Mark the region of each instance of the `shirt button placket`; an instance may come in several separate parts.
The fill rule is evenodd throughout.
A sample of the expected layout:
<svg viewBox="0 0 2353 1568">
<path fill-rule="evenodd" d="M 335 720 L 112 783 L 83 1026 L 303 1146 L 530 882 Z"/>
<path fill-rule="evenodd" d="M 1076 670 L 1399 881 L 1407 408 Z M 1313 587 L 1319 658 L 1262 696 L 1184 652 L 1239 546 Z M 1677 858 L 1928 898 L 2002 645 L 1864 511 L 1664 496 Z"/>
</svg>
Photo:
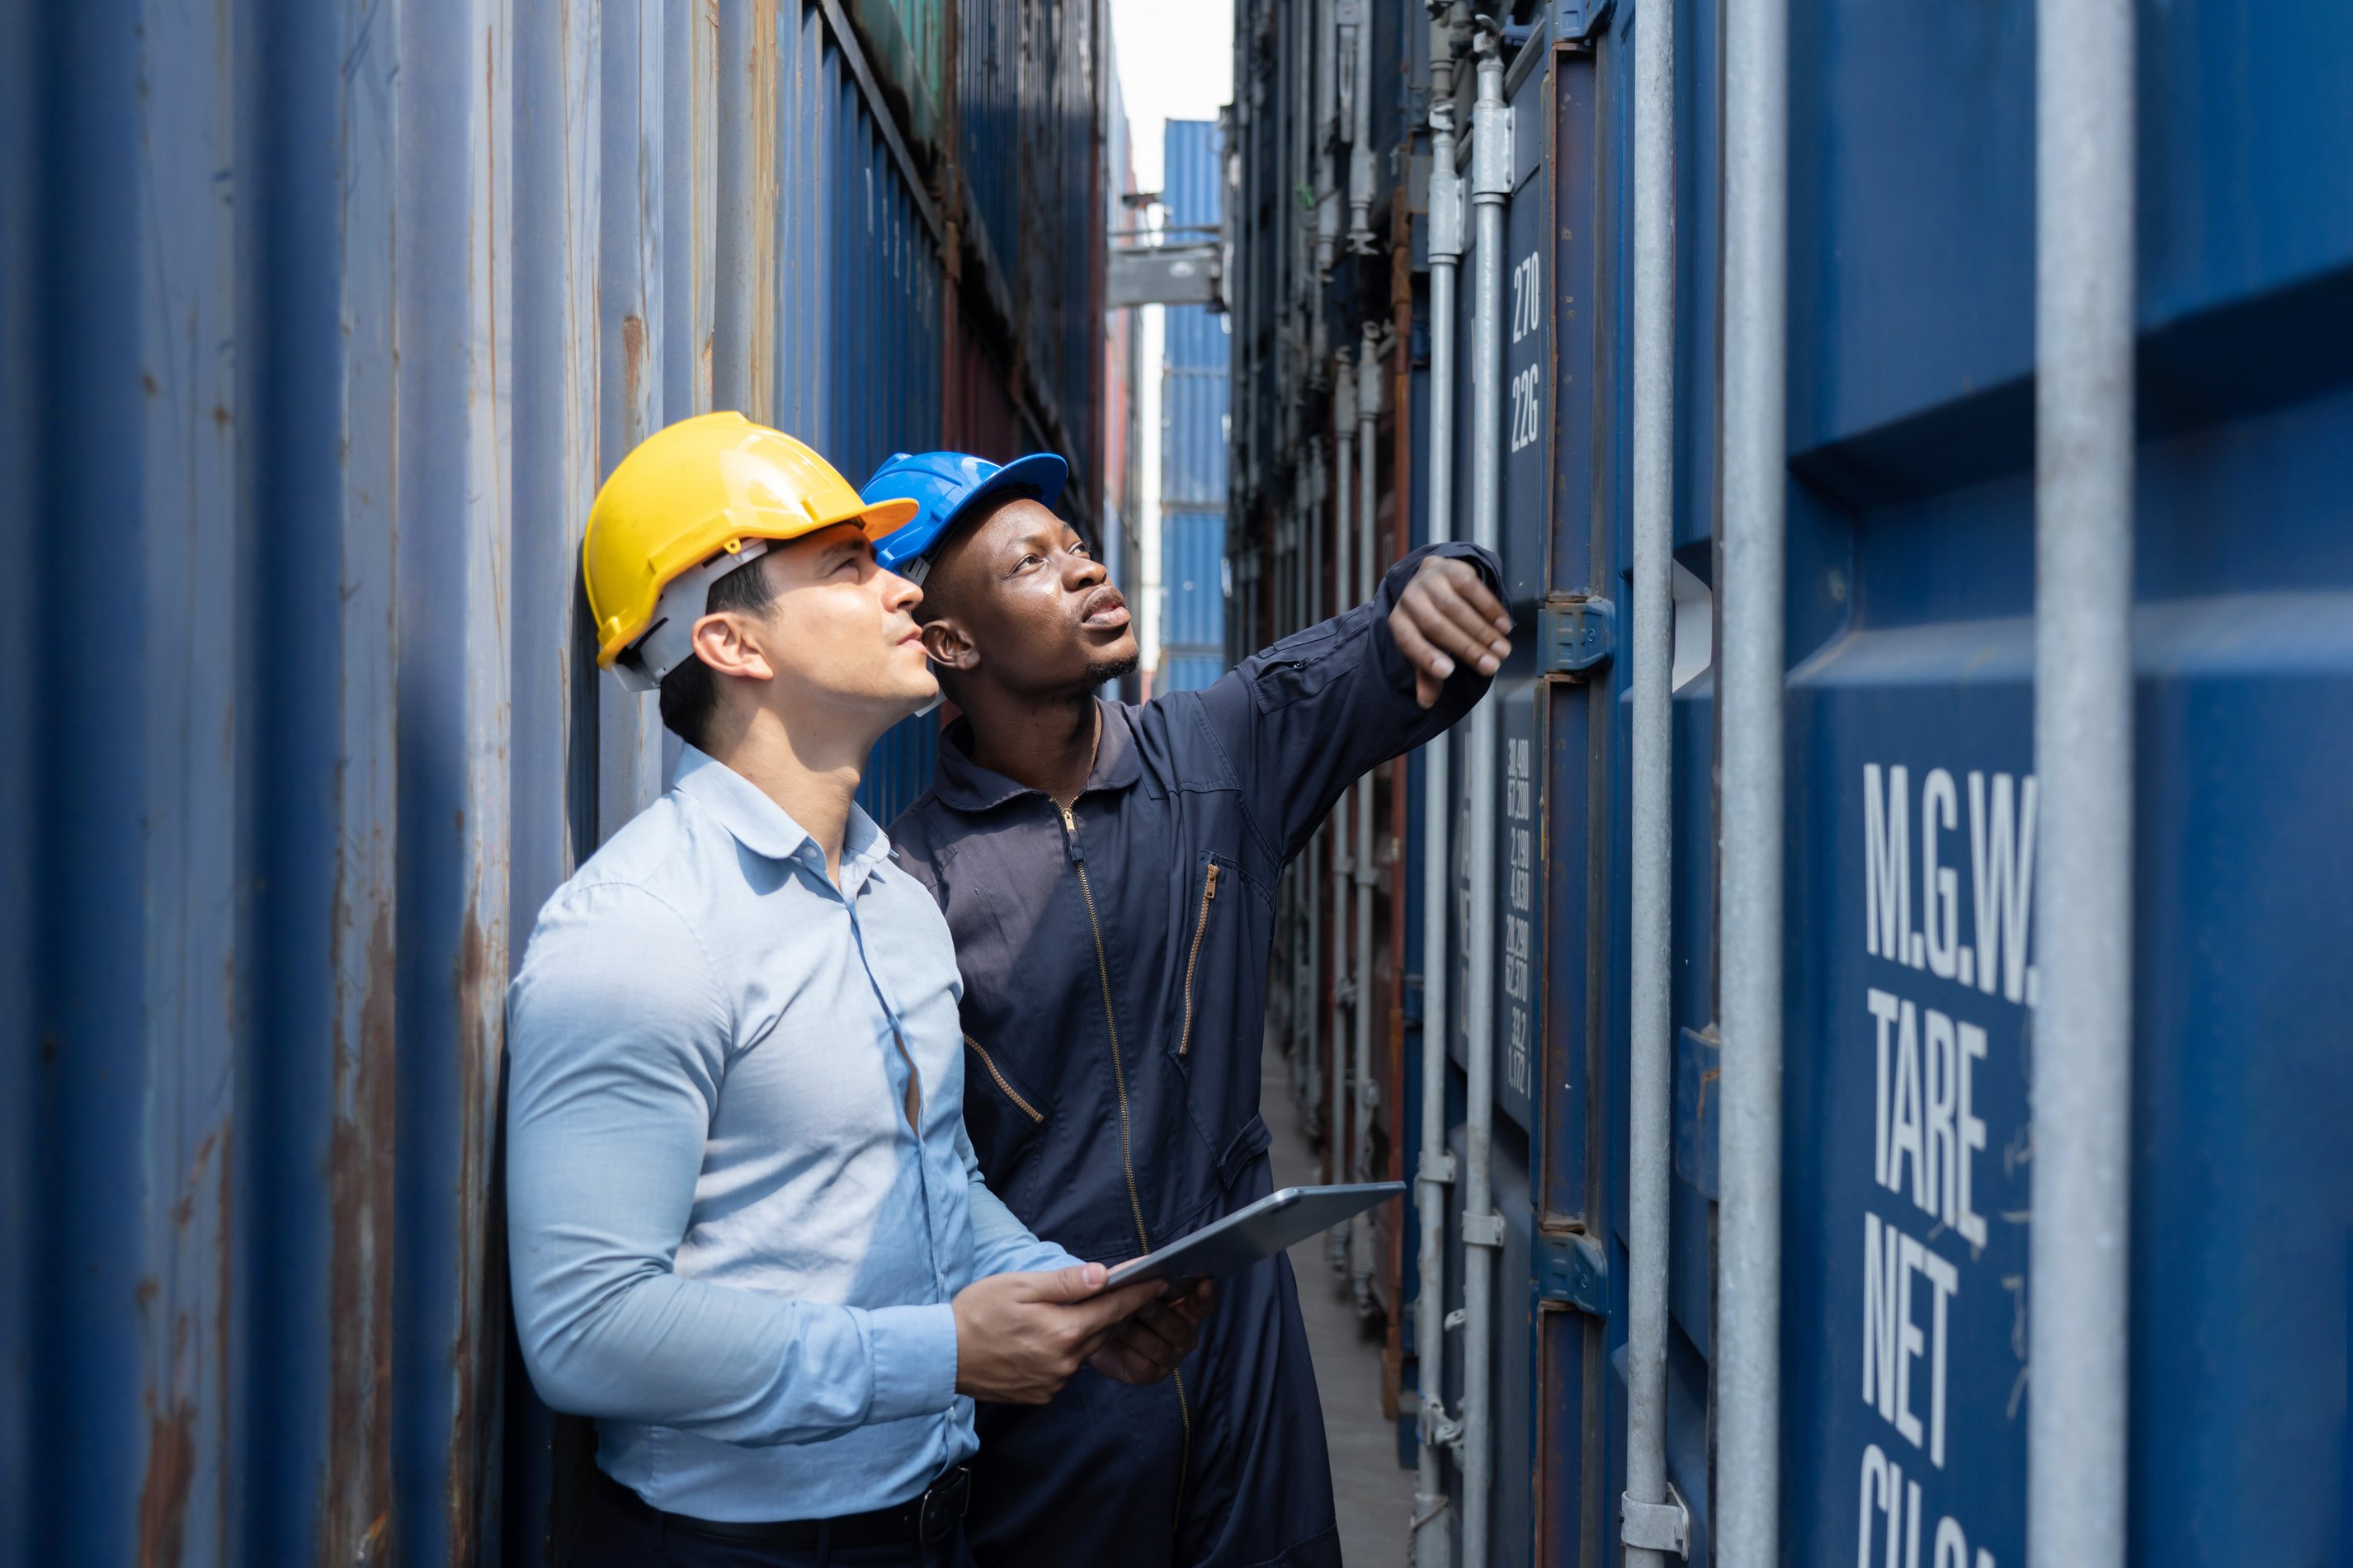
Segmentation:
<svg viewBox="0 0 2353 1568">
<path fill-rule="evenodd" d="M 942 1213 L 931 1179 L 931 1150 L 923 1131 L 920 1098 L 916 1123 L 912 1130 L 916 1142 L 918 1183 L 926 1222 L 924 1228 L 928 1264 L 934 1277 L 935 1291 L 942 1300 L 947 1299 L 947 1284 L 942 1262 Z M 912 1082 L 920 1088 L 920 1078 L 897 1011 L 890 1003 L 887 991 L 873 968 L 858 910 L 858 898 L 843 899 L 852 927 L 854 942 L 871 992 L 898 1048 Z M 871 881 L 871 876 L 857 896 L 861 899 Z"/>
</svg>

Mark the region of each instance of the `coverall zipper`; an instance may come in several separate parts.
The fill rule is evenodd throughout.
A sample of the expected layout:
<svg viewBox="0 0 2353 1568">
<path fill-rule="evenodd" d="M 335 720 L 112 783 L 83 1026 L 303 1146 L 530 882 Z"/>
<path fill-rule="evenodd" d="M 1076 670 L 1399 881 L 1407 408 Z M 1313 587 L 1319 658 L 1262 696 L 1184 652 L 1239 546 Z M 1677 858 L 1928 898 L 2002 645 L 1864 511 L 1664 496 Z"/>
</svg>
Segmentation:
<svg viewBox="0 0 2353 1568">
<path fill-rule="evenodd" d="M 1199 949 L 1205 933 L 1210 902 L 1215 899 L 1221 867 L 1213 859 L 1208 862 L 1205 888 L 1196 931 L 1189 952 L 1184 991 L 1185 1015 L 1178 1052 L 1180 1058 L 1187 1054 L 1193 1014 L 1194 982 Z"/>
<path fill-rule="evenodd" d="M 1142 1256 L 1152 1249 L 1143 1215 L 1132 1162 L 1128 1102 L 1107 963 L 1098 918 L 1072 810 L 1058 805 L 1065 830 L 1066 852 L 1076 871 L 1091 927 L 1114 1070 L 1114 1081 L 1120 1110 L 1123 1164 Z M 1171 1373 L 1178 1402 L 1183 1437 L 1177 1494 L 1177 1514 L 1181 1518 L 1185 1479 L 1189 1469 L 1190 1409 L 1180 1370 Z"/>
<path fill-rule="evenodd" d="M 963 1040 L 980 1058 L 989 1075 L 1005 1096 L 1036 1123 L 1041 1124 L 1045 1118 L 1033 1106 L 1013 1089 L 1009 1082 L 997 1068 L 990 1055 L 973 1037 L 965 1034 Z"/>
</svg>

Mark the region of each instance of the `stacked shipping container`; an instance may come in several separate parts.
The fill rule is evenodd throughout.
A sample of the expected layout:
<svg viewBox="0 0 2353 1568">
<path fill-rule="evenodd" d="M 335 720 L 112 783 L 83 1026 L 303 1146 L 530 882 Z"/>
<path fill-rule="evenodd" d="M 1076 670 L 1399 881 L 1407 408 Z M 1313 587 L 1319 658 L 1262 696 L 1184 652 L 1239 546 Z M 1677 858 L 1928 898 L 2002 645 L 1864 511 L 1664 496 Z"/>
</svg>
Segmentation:
<svg viewBox="0 0 2353 1568">
<path fill-rule="evenodd" d="M 1103 433 L 1102 521 L 1103 556 L 1111 581 L 1134 587 L 1141 584 L 1143 503 L 1140 377 L 1143 335 L 1135 309 L 1115 309 L 1103 313 L 1104 376 L 1100 426 Z M 1134 226 L 1139 202 L 1132 153 L 1132 138 L 1114 53 L 1106 69 L 1104 232 L 1112 237 Z M 1140 695 L 1140 680 L 1133 675 L 1121 683 L 1129 700 Z"/>
<path fill-rule="evenodd" d="M 1224 312 L 1203 305 L 1164 306 L 1160 412 L 1161 645 L 1155 692 L 1199 689 L 1213 683 L 1228 667 L 1224 628 L 1227 479 L 1228 324 Z M 1165 126 L 1163 208 L 1171 241 L 1195 243 L 1219 226 L 1223 167 L 1218 124 L 1206 121 L 1169 121 Z"/>
<path fill-rule="evenodd" d="M 840 5 L 834 0 L 608 0 L 527 8 L 499 0 L 410 0 L 357 9 L 250 0 L 197 10 L 109 0 L 0 17 L 0 506 L 12 563 L 0 598 L 12 679 L 0 687 L 0 1562 L 543 1562 L 582 1456 L 508 1357 L 496 1171 L 502 989 L 540 901 L 660 785 L 666 759 L 652 706 L 597 675 L 577 583 L 578 534 L 602 475 L 652 428 L 711 407 L 736 407 L 808 438 L 856 480 L 895 447 L 1054 448 L 1075 465 L 1069 510 L 1093 521 L 1101 342 L 1101 10 L 1044 0 Z M 887 819 L 928 777 L 930 730 L 913 726 L 885 743 L 864 798 Z"/>
<path fill-rule="evenodd" d="M 2057 615 L 2034 551 L 2066 518 L 2036 503 L 2036 26 L 2025 4 L 1951 12 L 1794 0 L 1788 59 L 1788 366 L 1738 396 L 1725 357 L 1757 321 L 1725 302 L 1760 276 L 1727 233 L 1759 133 L 1730 107 L 1776 60 L 1726 58 L 1743 7 L 1675 6 L 1665 178 L 1638 183 L 1633 132 L 1641 33 L 1667 27 L 1660 0 L 1404 17 L 1395 6 L 1241 0 L 1236 31 L 1233 558 L 1237 622 L 1286 631 L 1355 596 L 1332 570 L 1344 521 L 1387 555 L 1427 533 L 1436 459 L 1458 537 L 1492 516 L 1521 637 L 1484 737 L 1449 744 L 1450 910 L 1419 898 L 1424 770 L 1380 814 L 1399 868 L 1374 910 L 1407 1049 L 1357 1074 L 1333 985 L 1354 979 L 1326 839 L 1291 879 L 1279 1018 L 1309 1119 L 1341 1150 L 1366 1103 L 1392 1132 L 1377 1172 L 1440 1184 L 1443 1278 L 1406 1321 L 1404 1382 L 1444 1397 L 1424 1423 L 1402 1402 L 1400 1445 L 1433 1439 L 1418 1562 L 1606 1563 L 1668 1531 L 1665 1515 L 1626 1510 L 1635 1270 L 1663 1269 L 1662 1454 L 1694 1560 L 2013 1568 L 2027 1562 L 2032 1401 L 2065 1370 L 2029 1348 L 2073 1303 L 2031 1297 L 2039 1153 L 2077 1128 L 2033 1121 L 2028 1089 L 2075 1040 L 2050 1033 L 2050 910 L 2067 907 L 2034 820 L 2057 756 L 2035 743 L 2036 617 Z M 2353 852 L 2340 783 L 2353 765 L 2353 563 L 2341 495 L 2353 432 L 2353 199 L 2331 154 L 2353 125 L 2353 22 L 2340 5 L 2275 5 L 2256 32 L 2226 5 L 2139 7 L 2135 225 L 2137 354 L 2131 779 L 2130 989 L 2129 1310 L 2099 1331 L 2127 1358 L 2128 1401 L 2084 1436 L 2127 1430 L 2123 1553 L 2154 1564 L 2338 1561 L 2348 1551 L 2347 1335 L 2353 1072 L 2319 1020 L 2353 1004 L 2336 934 L 2353 929 Z M 1634 552 L 1635 225 L 1644 208 L 1672 213 L 1654 281 L 1672 310 L 1646 378 L 1670 377 L 1672 598 L 1672 687 L 1665 953 L 1637 952 L 1633 900 Z M 1739 1191 L 1725 1068 L 1770 1062 L 1762 1036 L 1730 1033 L 1728 951 L 1756 929 L 1724 901 L 1725 871 L 1787 863 L 1778 906 L 1782 1121 L 1766 1121 L 1780 1289 L 1739 1313 L 1771 1362 L 1727 1378 L 1725 1269 Z M 1637 1226 L 1631 998 L 1651 958 L 1664 960 L 1664 1250 Z M 1728 577 L 1725 519 L 1758 516 L 1757 494 L 1726 477 L 1767 410 L 1773 502 L 1787 510 L 1786 567 L 1761 583 Z M 1765 710 L 1785 727 L 1782 830 L 1725 834 L 1757 773 L 1717 767 L 1727 733 Z M 1724 595 L 1747 588 L 1786 632 L 1761 704 L 1729 712 Z M 1350 352 L 1383 342 L 1382 477 L 1365 487 L 1342 460 Z M 1418 1073 L 1423 993 L 1443 983 L 1444 1072 Z M 1426 1095 L 1439 1095 L 1451 1169 L 1412 1157 Z M 1413 1304 L 1423 1286 L 1408 1247 L 1388 1254 L 1385 1300 Z M 1433 432 L 1432 350 L 1454 363 L 1451 431 Z M 1475 357 L 1481 275 L 1493 279 L 1492 378 Z M 1461 251 L 1456 309 L 1437 320 L 1431 285 Z M 2042 1244 L 2092 1252 L 2120 1238 L 2069 1230 Z M 1444 921 L 1442 973 L 1422 963 L 1427 920 Z M 2056 752 L 2116 747 L 2114 732 L 2057 736 Z M 2093 1500 L 2044 1491 L 2045 1521 Z"/>
</svg>

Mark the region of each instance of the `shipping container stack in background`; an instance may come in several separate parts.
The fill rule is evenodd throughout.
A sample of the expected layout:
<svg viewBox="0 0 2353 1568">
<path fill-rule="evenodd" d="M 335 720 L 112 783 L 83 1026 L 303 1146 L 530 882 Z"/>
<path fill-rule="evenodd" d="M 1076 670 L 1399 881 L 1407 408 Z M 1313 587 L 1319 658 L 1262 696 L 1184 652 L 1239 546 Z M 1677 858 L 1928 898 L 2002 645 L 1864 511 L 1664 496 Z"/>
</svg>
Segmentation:
<svg viewBox="0 0 2353 1568">
<path fill-rule="evenodd" d="M 1160 470 L 1161 614 L 1159 655 L 1153 692 L 1200 689 L 1213 683 L 1229 665 L 1225 636 L 1228 361 L 1229 319 L 1224 311 L 1199 305 L 1171 305 L 1163 309 Z M 1207 121 L 1168 121 L 1164 132 L 1163 233 L 1170 243 L 1188 243 L 1213 237 L 1219 229 L 1223 175 L 1219 127 Z"/>
<path fill-rule="evenodd" d="M 1785 47 L 1768 5 L 1434 6 L 1239 0 L 1231 118 L 1232 486 L 1227 542 L 1238 649 L 1327 616 L 1433 523 L 1498 547 L 1519 633 L 1484 717 L 1376 786 L 1370 966 L 1356 931 L 1352 800 L 1286 880 L 1272 1030 L 1337 1175 L 1373 1127 L 1371 1174 L 1415 1179 L 1417 1202 L 1371 1292 L 1401 1325 L 1400 1460 L 1424 1466 L 1415 1561 L 1480 1564 L 1696 1562 L 2022 1568 L 2035 1526 L 2148 1564 L 2352 1562 L 2346 1394 L 2353 1196 L 2347 933 L 2353 932 L 2353 540 L 2345 456 L 2353 448 L 2353 11 L 2317 0 L 2246 10 L 2203 0 L 2101 12 L 2138 24 L 2038 55 L 2035 6 L 1907 7 L 1791 0 Z M 2098 1221 L 2098 1136 L 2128 1130 L 2128 1229 Z M 2086 557 L 2084 495 L 2123 483 L 2131 549 Z M 2036 1268 L 2129 1258 L 2109 1313 L 2094 1289 L 2034 1295 Z M 2114 375 L 2100 393 L 2098 301 L 2121 292 Z M 2117 697 L 2068 714 L 2106 650 Z M 2085 220 L 2115 213 L 2107 253 L 2066 248 Z M 1441 1226 L 1427 1283 L 1416 1253 L 1425 1198 Z M 2038 1398 L 2084 1419 L 2029 1441 Z M 2044 179 L 2083 181 L 2037 221 L 2038 140 Z M 1392 1044 L 1362 1059 L 1353 1007 Z M 2101 1037 L 2129 1041 L 2128 1079 L 2100 1057 Z M 1378 366 L 1369 426 L 1356 368 Z M 2124 853 L 2081 871 L 2105 831 Z M 2098 637 L 2102 595 L 2131 610 Z"/>
<path fill-rule="evenodd" d="M 1111 583 L 1138 595 L 1143 585 L 1144 482 L 1140 385 L 1144 333 L 1137 310 L 1113 307 L 1103 311 L 1103 374 L 1101 415 L 1103 500 L 1099 514 L 1103 562 Z M 1107 30 L 1102 41 L 1109 58 L 1105 72 L 1107 97 L 1104 110 L 1105 234 L 1115 242 L 1134 230 L 1145 204 L 1134 173 L 1132 129 L 1124 101 L 1113 36 Z M 1121 679 L 1115 695 L 1126 701 L 1141 699 L 1141 670 Z"/>
<path fill-rule="evenodd" d="M 360 8 L 246 0 L 195 9 L 102 0 L 0 17 L 0 511 L 8 553 L 0 612 L 12 677 L 0 686 L 0 1563 L 543 1563 L 582 1472 L 580 1432 L 537 1405 L 509 1348 L 496 1168 L 503 990 L 541 901 L 662 784 L 666 758 L 654 707 L 598 673 L 577 579 L 579 534 L 599 481 L 631 444 L 675 418 L 731 407 L 807 438 L 857 482 L 893 449 L 1060 450 L 1074 464 L 1064 511 L 1092 529 L 1102 503 L 1104 26 L 1100 6 L 1035 0 L 668 0 L 538 7 L 490 0 L 413 0 Z M 926 782 L 932 731 L 918 723 L 885 742 L 863 797 L 886 820 Z"/>
</svg>

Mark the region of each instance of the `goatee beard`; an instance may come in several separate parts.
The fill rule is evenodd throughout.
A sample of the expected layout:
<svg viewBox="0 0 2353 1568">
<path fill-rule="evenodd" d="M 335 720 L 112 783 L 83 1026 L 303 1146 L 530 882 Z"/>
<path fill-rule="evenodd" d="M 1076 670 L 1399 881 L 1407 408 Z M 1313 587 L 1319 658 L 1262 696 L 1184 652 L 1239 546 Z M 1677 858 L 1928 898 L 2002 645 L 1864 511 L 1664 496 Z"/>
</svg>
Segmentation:
<svg viewBox="0 0 2353 1568">
<path fill-rule="evenodd" d="M 1140 656 L 1132 655 L 1124 658 L 1095 661 L 1090 664 L 1087 672 L 1087 682 L 1091 687 L 1120 679 L 1135 671 L 1140 666 Z"/>
</svg>

